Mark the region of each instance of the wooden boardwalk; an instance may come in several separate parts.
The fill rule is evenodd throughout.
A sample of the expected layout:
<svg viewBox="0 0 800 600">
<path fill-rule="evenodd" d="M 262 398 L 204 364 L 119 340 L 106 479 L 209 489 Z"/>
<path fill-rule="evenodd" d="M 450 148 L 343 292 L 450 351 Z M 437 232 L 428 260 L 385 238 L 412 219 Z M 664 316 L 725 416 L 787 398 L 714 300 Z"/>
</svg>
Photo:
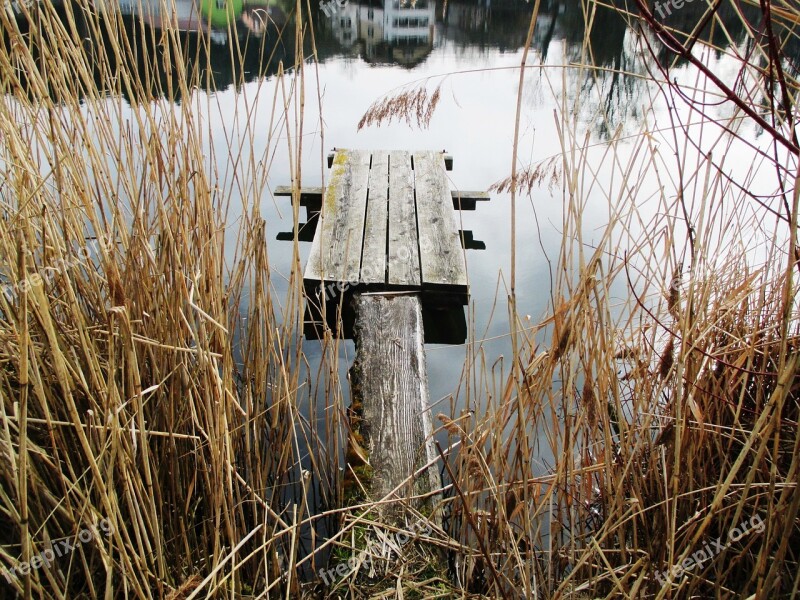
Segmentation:
<svg viewBox="0 0 800 600">
<path fill-rule="evenodd" d="M 364 438 L 371 478 L 357 483 L 374 500 L 395 499 L 380 511 L 387 522 L 401 523 L 405 505 L 432 511 L 438 502 L 441 483 L 435 464 L 424 346 L 425 342 L 463 343 L 466 333 L 463 305 L 468 302 L 469 290 L 464 247 L 481 248 L 469 232 L 462 232 L 456 219 L 456 210 L 474 210 L 478 201 L 488 200 L 487 194 L 450 191 L 446 171 L 453 160 L 441 152 L 337 150 L 329 159 L 330 175 L 326 188 L 278 189 L 275 195 L 292 195 L 307 208 L 309 223 L 298 230 L 308 240 L 306 225 L 315 224 L 311 249 L 303 275 L 313 327 L 319 335 L 322 312 L 332 330 L 356 340 L 356 357 L 351 373 L 351 426 Z M 350 464 L 348 473 L 355 474 L 358 465 Z"/>
<path fill-rule="evenodd" d="M 304 281 L 310 296 L 328 290 L 327 299 L 333 297 L 332 290 L 353 290 L 420 291 L 427 304 L 467 304 L 469 296 L 466 264 L 454 208 L 474 211 L 476 201 L 488 199 L 485 194 L 451 192 L 447 180 L 445 155 L 439 152 L 337 150 L 333 157 L 329 182 L 326 188 L 301 189 L 300 200 L 312 212 L 318 208 L 320 215 L 304 274 Z M 292 193 L 288 188 L 280 188 L 278 194 Z"/>
</svg>

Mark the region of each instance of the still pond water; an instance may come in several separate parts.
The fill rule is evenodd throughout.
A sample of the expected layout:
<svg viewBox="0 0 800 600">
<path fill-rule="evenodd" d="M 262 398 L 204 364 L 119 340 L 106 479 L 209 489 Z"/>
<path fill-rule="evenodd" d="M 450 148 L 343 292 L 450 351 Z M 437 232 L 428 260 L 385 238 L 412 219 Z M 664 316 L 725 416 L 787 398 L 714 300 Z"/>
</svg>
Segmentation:
<svg viewBox="0 0 800 600">
<path fill-rule="evenodd" d="M 333 147 L 448 150 L 455 158 L 450 182 L 454 189 L 483 190 L 510 175 L 521 60 L 533 5 L 522 0 L 482 1 L 387 0 L 367 4 L 341 0 L 312 7 L 318 63 L 306 67 L 303 186 L 321 186 L 325 175 L 321 160 Z M 520 121 L 519 166 L 524 169 L 562 153 L 558 130 L 565 113 L 577 140 L 587 136 L 597 156 L 597 186 L 588 191 L 583 217 L 587 247 L 608 218 L 608 205 L 602 189 L 612 175 L 599 166 L 606 142 L 615 135 L 622 139 L 617 151 L 624 155 L 644 128 L 656 132 L 667 124 L 666 108 L 644 79 L 622 73 L 645 74 L 646 55 L 621 16 L 599 8 L 589 37 L 595 70 L 579 66 L 590 61 L 585 40 L 584 10 L 579 0 L 545 0 L 541 6 L 528 63 Z M 191 58 L 201 39 L 209 40 L 209 64 L 214 89 L 192 90 L 193 98 L 170 97 L 171 102 L 192 102 L 204 107 L 209 143 L 224 149 L 228 140 L 247 146 L 241 154 L 262 156 L 268 144 L 271 106 L 277 90 L 278 61 L 294 62 L 293 3 L 271 0 L 174 0 L 174 21 Z M 509 323 L 506 305 L 510 260 L 510 198 L 499 192 L 475 211 L 461 213 L 462 228 L 486 249 L 468 251 L 467 258 L 472 297 L 466 313 L 473 341 L 482 339 L 486 365 L 510 355 Z M 519 313 L 535 323 L 547 308 L 561 238 L 563 182 L 547 180 L 517 201 L 517 300 Z M 382 97 L 421 85 L 442 91 L 440 101 L 427 128 L 402 121 L 359 129 L 358 123 L 371 104 Z M 257 200 L 267 224 L 272 283 L 279 298 L 286 297 L 293 245 L 276 239 L 293 226 L 288 200 L 267 194 Z M 455 395 L 467 353 L 464 345 L 428 345 L 428 367 L 432 402 Z M 119 5 L 126 29 L 158 29 L 159 0 L 123 0 Z M 269 188 L 291 183 L 287 147 L 279 143 L 270 158 Z M 234 225 L 242 207 L 226 155 L 218 152 L 212 160 L 231 186 L 234 203 L 229 217 Z M 684 7 L 675 24 L 684 27 L 700 19 L 700 2 Z M 322 355 L 318 341 L 304 341 L 304 351 L 315 373 Z M 736 66 L 723 55 L 707 53 L 708 65 L 724 74 Z M 341 379 L 354 354 L 351 341 L 341 346 Z M 694 73 L 679 64 L 670 75 L 690 79 Z M 165 74 L 152 77 L 153 92 L 160 92 Z M 728 26 L 734 41 L 743 38 L 733 19 Z M 237 139 L 243 121 L 249 120 L 252 133 Z M 301 244 L 301 261 L 304 265 L 311 244 Z M 744 123 L 744 136 L 755 140 L 759 136 Z M 664 134 L 659 143 L 672 144 L 671 135 Z M 547 456 L 541 456 L 540 470 L 547 468 Z M 448 412 L 448 401 L 433 412 Z M 741 149 L 743 161 L 752 160 Z"/>
</svg>

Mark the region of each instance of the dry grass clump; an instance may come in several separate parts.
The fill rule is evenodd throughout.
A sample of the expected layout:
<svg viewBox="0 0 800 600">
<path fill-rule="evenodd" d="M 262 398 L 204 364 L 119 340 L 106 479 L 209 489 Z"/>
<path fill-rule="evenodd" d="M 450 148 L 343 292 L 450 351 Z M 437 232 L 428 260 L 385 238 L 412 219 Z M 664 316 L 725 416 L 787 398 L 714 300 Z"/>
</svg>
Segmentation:
<svg viewBox="0 0 800 600">
<path fill-rule="evenodd" d="M 195 88 L 214 83 L 180 69 L 179 33 L 164 28 L 159 49 L 150 56 L 152 70 L 173 73 L 169 85 L 183 92 L 180 106 L 150 96 L 142 74 L 83 50 L 86 31 L 107 34 L 105 50 L 123 58 L 143 40 L 129 40 L 115 12 L 98 12 L 91 3 L 70 3 L 66 8 L 74 20 L 59 18 L 51 4 L 42 2 L 19 21 L 0 16 L 7 43 L 0 47 L 0 79 L 5 95 L 0 102 L 0 273 L 4 287 L 0 302 L 0 584 L 5 593 L 38 598 L 117 597 L 235 597 L 299 589 L 297 563 L 314 531 L 300 524 L 314 506 L 332 502 L 335 477 L 315 424 L 304 419 L 300 410 L 316 411 L 307 382 L 302 380 L 298 332 L 302 312 L 296 275 L 280 308 L 272 291 L 263 220 L 258 212 L 274 142 L 270 141 L 263 156 L 253 156 L 246 146 L 213 148 L 198 117 L 214 107 L 196 100 Z M 210 157 L 216 153 L 238 165 L 235 180 L 218 171 Z M 241 221 L 234 228 L 228 221 L 229 202 L 236 193 L 243 199 Z M 293 142 L 296 134 L 282 110 L 273 108 L 275 124 L 284 121 L 283 136 Z M 255 119 L 236 130 L 245 139 L 252 139 Z M 105 89 L 142 101 L 130 105 L 119 95 L 105 98 Z M 233 261 L 225 260 L 226 246 L 236 254 Z M 319 475 L 312 483 L 303 468 Z M 248 115 L 257 111 L 243 100 Z"/>
<path fill-rule="evenodd" d="M 205 139 L 196 89 L 213 70 L 172 68 L 186 58 L 177 33 L 164 33 L 162 54 L 152 54 L 152 72 L 166 73 L 161 91 L 183 102 L 170 105 L 122 64 L 138 64 L 142 49 L 121 30 L 118 15 L 78 1 L 64 20 L 46 2 L 25 14 L 27 28 L 0 12 L 6 42 L 0 52 L 0 236 L 0 569 L 37 564 L 0 577 L 2 588 L 26 597 L 292 597 L 297 595 L 431 597 L 794 597 L 800 590 L 800 494 L 796 493 L 800 460 L 800 333 L 796 294 L 798 197 L 791 117 L 795 83 L 776 66 L 790 30 L 778 29 L 778 44 L 755 44 L 756 58 L 744 58 L 735 102 L 719 87 L 713 98 L 732 101 L 734 113 L 702 127 L 713 152 L 692 137 L 664 152 L 645 122 L 639 136 L 609 139 L 600 165 L 566 105 L 558 117 L 562 154 L 498 185 L 517 194 L 547 182 L 562 189 L 564 208 L 551 314 L 532 330 L 517 322 L 513 290 L 514 351 L 511 371 L 498 376 L 484 364 L 481 344 L 469 345 L 464 412 L 439 419 L 450 440 L 442 465 L 448 478 L 443 523 L 409 512 L 406 530 L 415 542 L 399 541 L 400 528 L 372 519 L 381 498 L 326 512 L 342 500 L 339 461 L 345 454 L 336 342 L 327 331 L 319 373 L 308 374 L 299 341 L 302 300 L 296 239 L 287 299 L 275 297 L 259 206 L 275 141 L 258 157 L 230 142 L 220 149 Z M 737 142 L 736 125 L 766 108 L 773 148 L 759 151 L 776 173 L 775 197 L 755 196 L 718 162 Z M 303 114 L 288 115 L 303 76 L 301 19 L 294 81 L 280 71 L 269 121 L 284 139 L 294 164 L 300 164 Z M 358 127 L 392 120 L 427 125 L 441 95 L 422 86 L 373 104 Z M 313 591 L 321 572 L 349 559 L 370 563 Z M 85 32 L 104 34 L 115 59 L 84 53 Z M 253 139 L 256 107 L 244 103 L 249 118 L 231 139 Z M 604 228 L 583 220 L 600 198 L 608 210 Z M 238 171 L 228 179 L 207 156 L 226 155 Z M 233 196 L 244 202 L 235 233 L 227 218 Z M 692 96 L 663 86 L 669 108 Z M 316 424 L 316 398 L 324 398 L 325 431 Z M 690 113 L 709 100 L 700 90 Z M 674 130 L 688 128 L 674 109 Z M 325 518 L 339 527 L 317 530 Z"/>
<path fill-rule="evenodd" d="M 797 486 L 800 463 L 800 314 L 797 301 L 798 258 L 797 251 L 798 197 L 795 153 L 775 149 L 791 138 L 790 123 L 776 118 L 782 136 L 768 142 L 777 158 L 763 163 L 775 173 L 776 194 L 756 197 L 746 184 L 751 173 L 739 165 L 730 170 L 723 157 L 741 142 L 735 132 L 748 113 L 731 100 L 732 112 L 716 120 L 692 118 L 707 107 L 708 92 L 702 71 L 691 90 L 666 78 L 660 85 L 676 131 L 687 133 L 686 142 L 657 135 L 643 122 L 639 136 L 612 136 L 599 162 L 591 146 L 573 127 L 577 105 L 560 115 L 563 215 L 561 252 L 553 267 L 555 282 L 550 316 L 532 330 L 519 322 L 520 354 L 503 384 L 480 368 L 481 347 L 470 358 L 472 418 L 447 429 L 458 448 L 450 457 L 455 463 L 452 534 L 469 552 L 461 554 L 455 570 L 467 589 L 497 597 L 790 598 L 800 593 L 800 497 Z M 756 97 L 763 73 L 756 63 L 742 59 L 737 100 Z M 498 189 L 526 190 L 547 180 L 545 162 L 497 185 Z M 601 228 L 596 221 L 597 199 L 607 204 L 607 222 Z M 653 172 L 659 180 L 655 191 L 645 183 Z M 591 208 L 595 221 L 583 221 Z"/>
<path fill-rule="evenodd" d="M 328 569 L 320 571 L 325 593 L 329 597 L 415 597 L 421 598 L 448 597 L 458 593 L 449 578 L 442 549 L 448 547 L 448 538 L 441 529 L 423 515 L 409 511 L 406 523 L 391 525 L 375 519 L 372 511 L 366 514 L 346 513 L 341 526 L 347 533 L 336 542 Z"/>
<path fill-rule="evenodd" d="M 452 439 L 462 444 L 455 454 L 456 468 L 451 531 L 461 545 L 472 548 L 457 568 L 468 589 L 496 596 L 574 597 L 581 592 L 593 597 L 743 597 L 760 591 L 771 597 L 787 597 L 798 592 L 800 529 L 797 475 L 800 464 L 800 376 L 800 330 L 792 296 L 792 316 L 784 330 L 786 264 L 763 265 L 749 276 L 747 259 L 710 281 L 691 277 L 680 291 L 680 308 L 671 314 L 664 267 L 644 268 L 628 290 L 633 297 L 621 306 L 611 291 L 634 262 L 646 265 L 652 246 L 626 259 L 612 254 L 612 236 L 559 280 L 555 316 L 526 341 L 527 358 L 497 394 L 486 391 L 473 407 L 480 418 L 465 420 Z M 650 222 L 650 232 L 675 233 L 668 217 Z"/>
</svg>

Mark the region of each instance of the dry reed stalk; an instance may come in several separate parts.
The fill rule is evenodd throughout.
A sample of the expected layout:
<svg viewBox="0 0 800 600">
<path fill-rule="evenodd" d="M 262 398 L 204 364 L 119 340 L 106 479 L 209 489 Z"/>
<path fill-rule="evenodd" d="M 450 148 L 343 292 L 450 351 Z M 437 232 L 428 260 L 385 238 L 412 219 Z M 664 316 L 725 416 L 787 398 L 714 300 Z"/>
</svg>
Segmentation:
<svg viewBox="0 0 800 600">
<path fill-rule="evenodd" d="M 165 32 L 162 57 L 150 56 L 146 81 L 111 60 L 135 61 L 144 40 L 128 39 L 115 12 L 101 13 L 79 1 L 64 22 L 49 5 L 24 17 L 37 23 L 30 39 L 41 51 L 35 55 L 8 14 L 0 15 L 3 28 L 17 43 L 0 49 L 3 88 L 14 93 L 0 103 L 3 209 L 9 217 L 0 221 L 0 272 L 17 286 L 39 272 L 42 282 L 0 296 L 0 398 L 0 532 L 0 563 L 11 567 L 106 517 L 114 533 L 79 547 L 55 569 L 34 569 L 12 585 L 20 593 L 40 597 L 103 596 L 176 597 L 297 595 L 304 569 L 319 570 L 322 554 L 334 546 L 353 552 L 365 527 L 386 534 L 369 516 L 386 498 L 342 509 L 339 465 L 347 433 L 340 369 L 341 342 L 326 330 L 318 373 L 310 373 L 297 339 L 303 304 L 296 238 L 288 298 L 274 297 L 263 218 L 248 198 L 262 197 L 276 140 L 271 137 L 263 158 L 236 148 L 231 130 L 217 149 L 242 171 L 227 176 L 210 163 L 197 113 L 212 109 L 196 97 L 174 111 L 153 93 L 186 98 L 214 76 L 196 66 L 208 58 L 209 40 L 189 58 L 176 32 Z M 462 383 L 466 413 L 446 415 L 449 521 L 429 541 L 452 558 L 451 580 L 433 576 L 414 559 L 391 580 L 393 593 L 552 597 L 682 597 L 746 593 L 787 597 L 800 591 L 795 551 L 800 535 L 797 322 L 794 275 L 798 195 L 795 186 L 776 207 L 734 186 L 710 152 L 695 152 L 680 116 L 673 123 L 675 160 L 657 147 L 646 123 L 635 137 L 612 136 L 601 155 L 609 179 L 598 178 L 596 149 L 571 115 L 581 112 L 562 97 L 558 125 L 561 154 L 510 177 L 522 190 L 556 177 L 564 196 L 562 244 L 550 315 L 517 337 L 516 308 L 512 301 L 513 361 L 489 364 L 481 342 L 470 342 Z M 270 110 L 270 135 L 285 134 L 295 187 L 299 189 L 304 110 L 303 27 L 295 24 L 297 69 L 279 72 Z M 431 96 L 421 87 L 373 105 L 362 125 L 397 117 L 427 125 L 439 98 L 439 86 Z M 764 516 L 765 528 L 729 546 L 687 576 L 663 584 L 657 576 L 754 516 Z M 743 63 L 740 104 L 767 92 L 776 65 L 774 45 L 755 49 L 772 67 Z M 227 218 L 234 191 L 245 200 L 233 263 L 225 263 Z M 780 101 L 772 103 L 772 132 L 791 140 L 781 114 L 797 83 L 784 76 Z M 769 226 L 763 214 L 775 218 L 774 233 L 760 262 L 748 254 L 750 235 Z M 599 197 L 608 205 L 607 223 L 588 240 L 584 216 Z M 83 47 L 86 32 L 97 38 L 111 31 L 110 53 L 90 64 Z M 709 132 L 717 156 L 726 154 L 740 113 L 722 123 L 727 133 Z M 344 524 L 340 533 L 319 541 L 313 529 L 322 520 Z M 577 71 L 595 76 L 588 36 Z M 795 173 L 764 150 L 780 178 L 794 182 Z M 238 307 L 248 294 L 247 329 L 242 328 Z M 597 5 L 586 3 L 582 13 L 591 27 Z M 349 581 L 339 591 L 358 597 L 358 581 Z M 656 194 L 646 185 L 651 172 L 659 179 Z M 777 29 L 781 47 L 795 32 Z M 314 422 L 319 411 L 327 416 L 323 433 Z M 748 116 L 763 105 L 738 106 Z M 258 106 L 244 104 L 251 122 Z M 621 303 L 614 291 L 629 290 Z"/>
<path fill-rule="evenodd" d="M 12 294 L 0 297 L 2 409 L 0 476 L 1 563 L 4 569 L 41 553 L 57 540 L 76 539 L 85 528 L 107 518 L 113 532 L 82 544 L 51 568 L 32 569 L 9 585 L 26 596 L 52 597 L 132 595 L 138 597 L 228 596 L 258 590 L 276 581 L 295 591 L 297 578 L 283 579 L 284 569 L 307 551 L 298 541 L 310 508 L 335 495 L 328 485 L 335 460 L 300 407 L 309 388 L 297 335 L 302 303 L 298 276 L 294 273 L 289 297 L 279 309 L 271 289 L 263 218 L 246 200 L 263 196 L 275 141 L 270 137 L 264 157 L 232 144 L 209 149 L 196 112 L 213 110 L 192 91 L 205 84 L 196 65 L 208 61 L 208 53 L 186 57 L 177 31 L 164 28 L 162 52 L 147 55 L 146 72 L 167 74 L 163 79 L 129 70 L 114 60 L 136 65 L 146 39 L 130 39 L 115 11 L 94 11 L 86 2 L 68 5 L 66 20 L 47 2 L 23 18 L 37 24 L 26 42 L 17 22 L 0 15 L 4 34 L 17 41 L 0 49 L 3 89 L 14 93 L 0 103 L 3 209 L 7 217 L 0 222 L 0 273 L 13 283 Z M 229 231 L 228 207 L 235 192 L 244 199 L 242 227 Z M 236 177 L 219 172 L 208 158 L 216 153 L 237 165 Z M 276 131 L 289 124 L 291 105 L 272 106 Z M 312 487 L 298 465 L 308 451 L 318 478 Z M 194 99 L 173 109 L 152 91 Z M 236 241 L 236 260 L 227 264 L 222 253 L 226 237 Z M 109 43 L 99 54 L 85 53 L 86 37 Z M 241 110 L 254 117 L 258 105 L 244 98 Z M 247 328 L 243 330 L 239 309 L 247 293 Z M 253 123 L 238 133 L 253 141 Z M 296 523 L 281 513 L 294 505 Z M 334 371 L 329 387 L 339 386 Z"/>
<path fill-rule="evenodd" d="M 571 118 L 580 108 L 565 105 L 559 116 L 564 204 L 563 239 L 551 315 L 532 330 L 546 336 L 527 336 L 517 358 L 526 357 L 519 381 L 507 376 L 503 394 L 485 392 L 475 403 L 486 402 L 475 421 L 459 421 L 455 479 L 462 493 L 452 501 L 457 519 L 449 528 L 464 546 L 496 548 L 494 568 L 509 581 L 508 591 L 535 588 L 541 597 L 734 597 L 756 593 L 763 597 L 791 597 L 798 593 L 797 558 L 791 551 L 800 537 L 796 483 L 800 391 L 795 370 L 800 329 L 793 281 L 797 187 L 786 189 L 792 204 L 766 206 L 745 188 L 733 188 L 711 153 L 695 152 L 690 138 L 674 137 L 675 162 L 654 145 L 646 124 L 637 137 L 612 137 L 599 164 Z M 477 558 L 464 552 L 456 571 L 466 590 L 489 592 L 495 584 Z M 584 237 L 587 200 L 600 197 L 608 204 L 608 220 L 602 229 L 594 225 L 591 255 Z M 706 550 L 721 536 L 731 542 L 685 576 L 667 581 L 663 573 Z M 552 485 L 543 489 L 525 456 L 547 456 Z M 752 239 L 765 227 L 763 214 L 775 216 L 764 252 L 757 257 Z M 715 155 L 723 157 L 734 141 L 707 124 Z M 737 541 L 727 539 L 728 531 L 758 518 L 765 524 Z M 657 172 L 660 191 L 654 195 L 646 188 L 645 172 Z M 793 182 L 792 161 L 774 165 L 777 175 Z M 472 527 L 466 515 L 486 515 L 491 528 Z M 610 291 L 622 283 L 630 293 L 622 302 Z M 541 162 L 529 171 L 535 184 L 542 183 Z M 481 364 L 483 350 L 477 345 L 467 363 Z M 679 133 L 687 127 L 678 117 L 672 127 Z M 759 71 L 756 62 L 742 65 L 745 72 Z M 758 78 L 742 78 L 756 90 Z M 736 122 L 736 112 L 720 129 Z M 599 182 L 597 172 L 612 173 Z M 784 40 L 796 34 L 783 30 Z"/>
</svg>

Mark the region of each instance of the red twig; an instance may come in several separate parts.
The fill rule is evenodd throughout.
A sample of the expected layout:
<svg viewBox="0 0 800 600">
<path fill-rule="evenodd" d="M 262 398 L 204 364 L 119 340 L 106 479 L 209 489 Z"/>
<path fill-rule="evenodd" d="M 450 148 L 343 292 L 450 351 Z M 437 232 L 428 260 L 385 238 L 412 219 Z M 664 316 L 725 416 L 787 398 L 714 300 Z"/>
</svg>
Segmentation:
<svg viewBox="0 0 800 600">
<path fill-rule="evenodd" d="M 657 21 L 643 0 L 635 0 L 642 18 L 669 50 L 682 57 L 694 66 L 718 88 L 725 96 L 773 137 L 779 143 L 789 150 L 793 155 L 800 155 L 800 149 L 794 141 L 788 139 L 741 98 L 705 65 L 665 27 Z"/>
</svg>

